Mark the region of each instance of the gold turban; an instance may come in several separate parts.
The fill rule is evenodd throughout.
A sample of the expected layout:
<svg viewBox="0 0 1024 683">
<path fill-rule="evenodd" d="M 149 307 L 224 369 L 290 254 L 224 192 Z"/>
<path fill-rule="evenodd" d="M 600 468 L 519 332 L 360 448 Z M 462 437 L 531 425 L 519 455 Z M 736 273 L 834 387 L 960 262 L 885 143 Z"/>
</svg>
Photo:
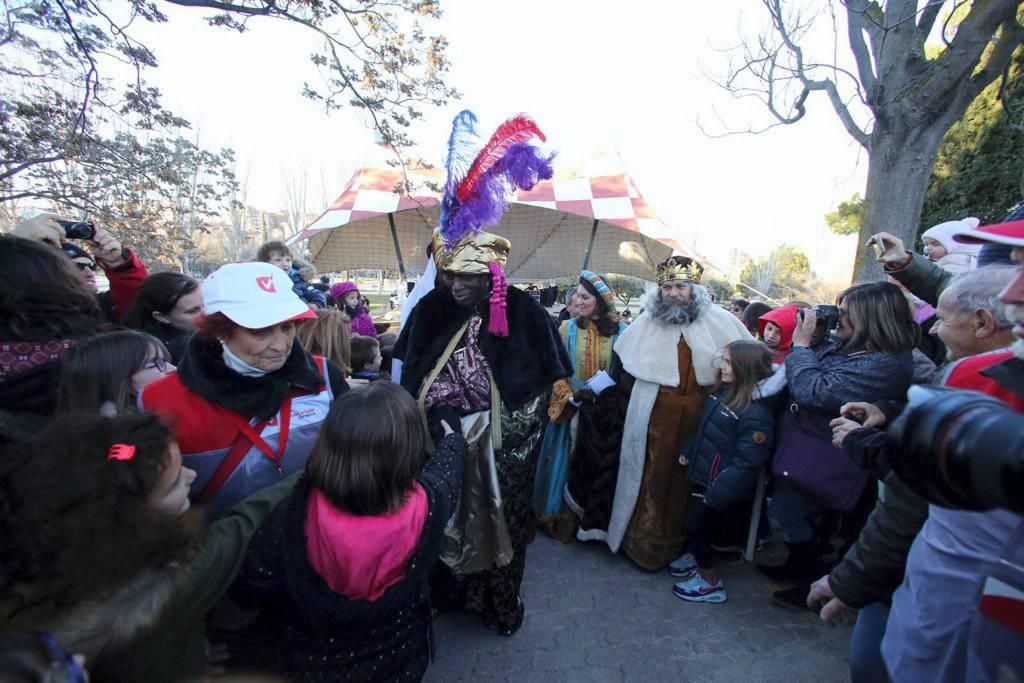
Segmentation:
<svg viewBox="0 0 1024 683">
<path fill-rule="evenodd" d="M 439 270 L 471 275 L 491 275 L 488 263 L 496 263 L 505 268 L 512 243 L 500 236 L 484 232 L 468 235 L 462 239 L 449 249 L 439 231 L 435 230 L 433 238 L 433 249 L 435 262 Z"/>
<path fill-rule="evenodd" d="M 671 281 L 682 281 L 699 284 L 704 270 L 703 266 L 695 260 L 685 256 L 672 256 L 657 266 L 656 279 L 658 285 Z"/>
</svg>

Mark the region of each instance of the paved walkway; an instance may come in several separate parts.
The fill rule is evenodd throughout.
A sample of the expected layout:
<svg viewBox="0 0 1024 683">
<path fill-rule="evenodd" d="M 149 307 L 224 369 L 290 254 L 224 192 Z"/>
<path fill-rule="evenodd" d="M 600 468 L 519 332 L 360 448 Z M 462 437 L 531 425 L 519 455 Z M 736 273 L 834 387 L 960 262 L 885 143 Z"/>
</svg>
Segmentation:
<svg viewBox="0 0 1024 683">
<path fill-rule="evenodd" d="M 667 573 L 648 573 L 638 569 L 622 556 L 612 556 L 604 545 L 579 543 L 565 546 L 541 534 L 529 548 L 523 594 L 527 614 L 524 625 L 514 637 L 502 638 L 485 629 L 474 615 L 443 614 L 436 624 L 437 656 L 427 673 L 426 681 L 577 681 L 589 683 L 608 681 L 841 681 L 848 680 L 846 656 L 852 621 L 836 626 L 822 624 L 815 614 L 776 607 L 769 602 L 772 585 L 747 564 L 723 565 L 721 571 L 730 596 L 726 604 L 688 604 L 671 595 L 673 580 Z"/>
</svg>

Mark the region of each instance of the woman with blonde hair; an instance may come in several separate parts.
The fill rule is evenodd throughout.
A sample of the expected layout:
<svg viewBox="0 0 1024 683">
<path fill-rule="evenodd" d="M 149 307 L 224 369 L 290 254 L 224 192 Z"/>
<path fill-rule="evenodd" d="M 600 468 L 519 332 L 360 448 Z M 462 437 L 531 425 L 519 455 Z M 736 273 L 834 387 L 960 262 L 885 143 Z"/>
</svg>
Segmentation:
<svg viewBox="0 0 1024 683">
<path fill-rule="evenodd" d="M 320 355 L 334 363 L 347 377 L 352 372 L 350 360 L 350 319 L 342 310 L 326 308 L 316 310 L 316 318 L 303 323 L 298 330 L 298 337 L 304 348 L 313 354 Z"/>
</svg>

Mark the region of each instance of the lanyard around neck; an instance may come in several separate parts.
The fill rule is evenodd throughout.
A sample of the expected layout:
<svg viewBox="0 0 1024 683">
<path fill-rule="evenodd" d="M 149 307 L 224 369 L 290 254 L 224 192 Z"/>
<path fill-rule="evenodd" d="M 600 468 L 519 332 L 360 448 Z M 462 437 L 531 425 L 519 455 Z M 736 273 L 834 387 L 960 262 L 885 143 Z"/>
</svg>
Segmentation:
<svg viewBox="0 0 1024 683">
<path fill-rule="evenodd" d="M 280 409 L 280 428 L 278 438 L 278 449 L 276 453 L 262 437 L 261 433 L 269 423 L 269 421 L 262 421 L 254 426 L 232 411 L 227 411 L 228 417 L 252 444 L 280 467 L 287 445 L 288 434 L 290 429 L 291 407 L 292 399 L 289 395 L 285 400 Z"/>
</svg>

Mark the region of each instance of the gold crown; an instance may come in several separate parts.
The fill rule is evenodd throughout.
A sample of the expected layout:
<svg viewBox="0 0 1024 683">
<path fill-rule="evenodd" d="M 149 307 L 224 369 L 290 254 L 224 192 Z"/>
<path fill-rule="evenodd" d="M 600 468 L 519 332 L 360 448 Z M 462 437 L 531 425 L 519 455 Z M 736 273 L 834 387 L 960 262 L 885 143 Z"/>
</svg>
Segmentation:
<svg viewBox="0 0 1024 683">
<path fill-rule="evenodd" d="M 658 285 L 671 281 L 682 281 L 699 284 L 704 270 L 703 266 L 694 259 L 684 256 L 672 256 L 657 266 L 656 279 Z"/>
<path fill-rule="evenodd" d="M 484 232 L 468 235 L 449 248 L 440 232 L 435 230 L 433 238 L 433 252 L 437 270 L 454 272 L 468 275 L 472 274 L 485 275 L 491 274 L 487 263 L 495 262 L 504 267 L 507 262 L 512 244 L 506 239 L 497 235 Z"/>
</svg>

